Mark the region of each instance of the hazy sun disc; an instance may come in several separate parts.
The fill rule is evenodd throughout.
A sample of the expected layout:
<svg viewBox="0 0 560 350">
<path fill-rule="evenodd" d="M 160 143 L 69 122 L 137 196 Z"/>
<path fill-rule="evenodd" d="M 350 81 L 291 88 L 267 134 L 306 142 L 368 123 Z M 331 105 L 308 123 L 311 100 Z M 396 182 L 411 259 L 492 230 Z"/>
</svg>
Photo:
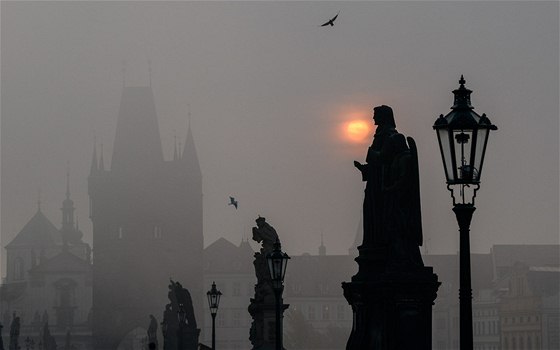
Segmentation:
<svg viewBox="0 0 560 350">
<path fill-rule="evenodd" d="M 356 120 L 354 121 L 350 121 L 347 125 L 346 130 L 347 136 L 351 141 L 356 142 L 363 142 L 370 132 L 370 128 L 369 124 L 362 120 Z"/>
</svg>

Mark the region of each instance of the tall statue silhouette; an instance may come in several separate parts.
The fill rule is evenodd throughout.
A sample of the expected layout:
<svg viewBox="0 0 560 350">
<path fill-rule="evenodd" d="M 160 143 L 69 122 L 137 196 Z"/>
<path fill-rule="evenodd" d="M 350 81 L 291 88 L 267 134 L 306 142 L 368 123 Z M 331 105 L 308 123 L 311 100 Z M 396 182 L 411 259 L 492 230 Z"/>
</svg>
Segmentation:
<svg viewBox="0 0 560 350">
<path fill-rule="evenodd" d="M 362 175 L 362 181 L 366 182 L 365 193 L 363 207 L 363 218 L 364 234 L 362 246 L 368 248 L 385 245 L 388 242 L 383 231 L 383 178 L 387 171 L 387 167 L 382 165 L 381 154 L 388 139 L 397 133 L 392 109 L 387 106 L 383 105 L 374 108 L 373 120 L 377 127 L 372 144 L 368 149 L 365 165 L 354 160 L 355 167 L 359 169 Z"/>
<path fill-rule="evenodd" d="M 419 247 L 422 243 L 422 234 L 417 147 L 414 139 L 405 136 L 397 131 L 392 109 L 383 105 L 374 108 L 373 118 L 377 127 L 372 144 L 368 149 L 365 165 L 355 161 L 353 165 L 361 171 L 362 180 L 366 182 L 363 209 L 363 243 L 358 247 L 359 256 L 355 259 L 359 266 L 357 275 L 352 276 L 351 282 L 342 282 L 345 298 L 352 307 L 353 315 L 353 325 L 345 350 L 386 350 L 431 349 L 432 306 L 440 283 L 432 267 L 424 266 Z"/>
<path fill-rule="evenodd" d="M 360 255 L 367 255 L 370 251 L 382 249 L 387 256 L 386 261 L 398 265 L 406 264 L 423 265 L 419 253 L 418 246 L 422 244 L 422 237 L 418 175 L 417 152 L 413 138 L 408 138 L 411 147 L 408 146 L 404 136 L 397 132 L 393 112 L 390 106 L 382 105 L 374 108 L 373 119 L 377 127 L 372 144 L 368 149 L 365 165 L 354 160 L 354 166 L 362 173 L 362 180 L 366 182 L 363 210 L 363 220 L 364 232 Z"/>
</svg>

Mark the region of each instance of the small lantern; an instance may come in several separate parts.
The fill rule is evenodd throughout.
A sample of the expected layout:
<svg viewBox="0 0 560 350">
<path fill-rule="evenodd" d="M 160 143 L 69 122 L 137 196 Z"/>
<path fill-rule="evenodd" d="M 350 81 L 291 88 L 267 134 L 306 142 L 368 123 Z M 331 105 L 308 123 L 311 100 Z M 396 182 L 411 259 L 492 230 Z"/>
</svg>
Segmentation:
<svg viewBox="0 0 560 350">
<path fill-rule="evenodd" d="M 279 291 L 282 287 L 286 271 L 288 259 L 291 259 L 287 254 L 281 251 L 281 245 L 279 240 L 277 239 L 274 245 L 273 251 L 267 254 L 266 258 L 274 289 Z"/>
<path fill-rule="evenodd" d="M 451 111 L 446 116 L 440 115 L 433 126 L 437 133 L 439 145 L 443 161 L 446 178 L 448 185 L 460 185 L 479 184 L 490 130 L 497 130 L 496 126 L 492 124 L 485 114 L 480 115 L 475 112 L 470 100 L 471 90 L 464 87 L 465 81 L 462 75 L 459 88 L 453 91 L 454 96 L 454 104 Z"/>
<path fill-rule="evenodd" d="M 207 297 L 210 310 L 212 316 L 215 316 L 217 313 L 221 296 L 222 294 L 221 292 L 217 290 L 215 282 L 214 281 L 211 287 L 211 290 L 207 292 Z"/>
</svg>

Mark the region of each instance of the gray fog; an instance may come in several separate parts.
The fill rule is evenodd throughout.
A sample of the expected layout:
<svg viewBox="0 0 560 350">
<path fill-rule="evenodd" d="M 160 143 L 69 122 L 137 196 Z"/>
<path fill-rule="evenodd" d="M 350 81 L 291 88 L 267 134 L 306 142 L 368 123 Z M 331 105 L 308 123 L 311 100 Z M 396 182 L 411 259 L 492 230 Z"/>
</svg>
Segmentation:
<svg viewBox="0 0 560 350">
<path fill-rule="evenodd" d="M 327 254 L 346 254 L 359 227 L 364 186 L 352 160 L 363 162 L 373 135 L 372 108 L 383 103 L 394 108 L 398 131 L 415 138 L 419 152 L 423 220 L 425 240 L 424 253 L 455 253 L 458 249 L 457 227 L 445 181 L 433 123 L 438 116 L 449 112 L 460 75 L 464 74 L 477 113 L 486 113 L 499 130 L 491 134 L 471 231 L 472 252 L 488 252 L 492 244 L 559 244 L 559 2 L 79 2 L 1 2 L 1 246 L 10 241 L 36 211 L 39 194 L 43 213 L 58 226 L 65 192 L 67 162 L 70 170 L 70 190 L 84 239 L 91 243 L 91 222 L 88 217 L 87 177 L 95 138 L 98 152 L 103 148 L 105 166 L 109 168 L 123 83 L 127 86 L 152 86 L 165 158 L 172 159 L 175 140 L 184 143 L 189 117 L 203 176 L 205 247 L 222 236 L 235 243 L 248 236 L 258 214 L 267 218 L 283 236 L 283 247 L 288 254 L 316 253 L 323 233 Z M 364 119 L 371 128 L 366 137 L 358 141 L 347 137 L 347 122 Z M 319 26 L 340 11 L 334 27 Z M 239 209 L 228 205 L 230 195 L 239 201 Z"/>
</svg>

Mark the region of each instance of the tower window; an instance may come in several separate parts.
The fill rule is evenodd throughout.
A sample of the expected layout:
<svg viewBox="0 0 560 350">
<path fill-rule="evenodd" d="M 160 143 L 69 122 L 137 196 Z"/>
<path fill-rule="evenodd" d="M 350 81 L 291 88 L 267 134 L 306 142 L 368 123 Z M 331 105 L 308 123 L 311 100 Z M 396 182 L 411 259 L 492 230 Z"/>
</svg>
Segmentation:
<svg viewBox="0 0 560 350">
<path fill-rule="evenodd" d="M 329 306 L 327 305 L 323 305 L 322 314 L 322 319 L 324 320 L 328 320 L 330 319 Z"/>
<path fill-rule="evenodd" d="M 121 226 L 119 226 L 118 231 L 118 239 L 122 239 L 123 237 L 123 227 Z"/>
<path fill-rule="evenodd" d="M 160 226 L 156 225 L 153 229 L 153 234 L 154 238 L 159 239 L 162 237 L 162 230 Z"/>
<path fill-rule="evenodd" d="M 311 305 L 309 305 L 308 308 L 308 319 L 311 320 L 315 320 L 315 306 Z"/>
</svg>

